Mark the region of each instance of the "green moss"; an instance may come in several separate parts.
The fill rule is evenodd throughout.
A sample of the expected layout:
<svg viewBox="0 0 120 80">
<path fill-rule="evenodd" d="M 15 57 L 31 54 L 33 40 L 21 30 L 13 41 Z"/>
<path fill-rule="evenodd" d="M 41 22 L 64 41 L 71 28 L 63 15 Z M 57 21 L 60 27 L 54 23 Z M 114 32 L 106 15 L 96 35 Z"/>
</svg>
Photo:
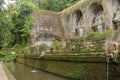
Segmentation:
<svg viewBox="0 0 120 80">
<path fill-rule="evenodd" d="M 17 57 L 16 61 L 17 59 L 17 62 L 25 64 L 24 63 L 26 62 L 23 60 L 26 60 L 22 57 Z"/>
<path fill-rule="evenodd" d="M 41 59 L 38 59 L 38 55 L 29 55 L 21 56 L 21 55 L 17 57 L 17 61 L 21 63 L 23 63 L 31 67 L 35 67 L 43 70 L 64 76 L 69 77 L 76 79 L 83 80 L 106 80 L 106 58 L 104 57 L 98 57 L 94 56 L 90 55 L 92 56 L 88 56 L 68 55 L 65 56 L 61 55 L 63 56 L 57 55 L 48 55 Z M 119 62 L 119 57 L 118 60 Z"/>
<path fill-rule="evenodd" d="M 86 69 L 85 73 L 86 71 L 85 80 L 106 80 L 106 73 L 105 75 L 106 69 L 106 64 L 101 63 L 97 63 L 91 64 L 93 63 L 87 63 L 85 69 Z"/>
<path fill-rule="evenodd" d="M 94 66 L 87 65 L 85 64 L 89 64 L 86 62 L 91 62 L 89 63 L 94 64 L 94 62 L 100 62 L 104 59 L 100 57 L 101 58 L 97 57 L 89 57 L 73 56 L 59 56 L 55 55 L 57 56 L 53 55 L 45 56 L 44 58 L 40 59 L 38 59 L 38 55 L 25 55 L 24 57 L 22 56 L 18 57 L 17 60 L 18 62 L 23 63 L 29 66 L 34 67 L 35 67 L 36 64 L 36 68 L 42 69 L 53 73 L 68 77 L 71 77 L 76 79 L 80 79 L 84 80 L 84 79 L 86 75 L 86 73 L 89 73 L 90 69 L 90 68 L 94 70 L 94 68 L 96 67 L 96 63 Z M 92 75 L 93 76 L 92 74 L 90 77 L 90 79 Z M 101 75 L 101 74 L 102 73 L 98 74 Z M 102 72 L 102 69 L 101 70 Z"/>
<path fill-rule="evenodd" d="M 40 61 L 39 65 L 40 63 L 40 67 L 39 68 L 53 73 L 60 74 L 60 75 L 70 77 L 78 79 L 76 78 L 82 78 L 83 76 L 84 70 L 83 66 L 84 68 L 83 64 L 78 64 L 74 62 L 72 62 L 72 64 L 68 62 L 66 62 L 68 63 L 64 62 L 60 61 L 62 62 L 54 61 L 46 61 L 44 60 Z"/>
<path fill-rule="evenodd" d="M 85 11 L 87 7 L 86 5 L 88 5 L 88 6 L 94 3 L 98 3 L 100 0 L 82 0 L 80 1 L 74 5 L 66 9 L 59 13 L 59 14 L 64 15 L 71 15 L 69 14 L 73 13 L 77 10 L 81 10 L 83 13 L 84 9 Z"/>
<path fill-rule="evenodd" d="M 56 12 L 44 10 L 40 10 L 38 11 L 39 10 L 35 11 L 32 13 L 32 15 L 35 19 L 39 19 L 41 15 L 42 16 L 49 16 L 52 17 L 50 16 L 54 17 L 58 17 L 58 13 Z"/>
</svg>

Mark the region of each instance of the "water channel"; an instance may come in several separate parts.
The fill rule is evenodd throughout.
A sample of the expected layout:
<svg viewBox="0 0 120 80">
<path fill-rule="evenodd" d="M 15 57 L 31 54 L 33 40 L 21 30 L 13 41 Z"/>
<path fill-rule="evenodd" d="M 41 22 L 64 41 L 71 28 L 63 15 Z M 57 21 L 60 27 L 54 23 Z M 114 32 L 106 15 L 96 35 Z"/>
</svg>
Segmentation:
<svg viewBox="0 0 120 80">
<path fill-rule="evenodd" d="M 30 72 L 34 69 L 33 68 L 23 65 L 25 64 L 16 63 L 10 62 L 12 63 L 8 63 L 6 64 L 8 68 L 14 76 L 15 76 L 16 80 L 67 80 L 69 79 L 65 78 L 49 73 L 45 72 L 46 71 L 37 70 L 37 72 Z"/>
</svg>

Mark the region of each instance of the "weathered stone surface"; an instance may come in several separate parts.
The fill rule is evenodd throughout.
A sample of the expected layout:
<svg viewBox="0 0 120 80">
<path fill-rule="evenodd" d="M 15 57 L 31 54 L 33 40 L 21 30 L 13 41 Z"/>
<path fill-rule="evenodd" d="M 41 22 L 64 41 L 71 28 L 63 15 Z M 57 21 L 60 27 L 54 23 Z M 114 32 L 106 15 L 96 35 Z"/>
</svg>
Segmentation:
<svg viewBox="0 0 120 80">
<path fill-rule="evenodd" d="M 49 45 L 56 39 L 61 39 L 62 35 L 62 28 L 61 23 L 59 19 L 59 15 L 58 17 L 57 13 L 49 11 L 37 11 L 33 13 L 33 18 L 34 22 L 32 30 L 30 36 L 30 43 L 33 45 L 41 45 L 39 44 L 44 43 L 48 45 Z"/>
<path fill-rule="evenodd" d="M 33 13 L 34 21 L 34 25 L 32 29 L 32 31 L 30 37 L 30 41 L 32 45 L 38 45 L 42 43 L 47 43 L 49 46 L 52 42 L 52 41 L 56 39 L 57 38 L 64 41 L 69 40 L 75 38 L 75 36 L 82 36 L 91 32 L 91 31 L 95 31 L 102 32 L 109 29 L 112 29 L 116 31 L 116 33 L 113 37 L 113 40 L 118 41 L 120 41 L 119 35 L 120 31 L 118 30 L 120 26 L 119 23 L 120 25 L 120 0 L 80 0 L 79 2 L 72 6 L 62 11 L 57 13 L 58 12 L 44 11 L 37 11 Z M 46 37 L 47 35 L 47 39 Z M 112 39 L 111 37 L 110 39 Z"/>
</svg>

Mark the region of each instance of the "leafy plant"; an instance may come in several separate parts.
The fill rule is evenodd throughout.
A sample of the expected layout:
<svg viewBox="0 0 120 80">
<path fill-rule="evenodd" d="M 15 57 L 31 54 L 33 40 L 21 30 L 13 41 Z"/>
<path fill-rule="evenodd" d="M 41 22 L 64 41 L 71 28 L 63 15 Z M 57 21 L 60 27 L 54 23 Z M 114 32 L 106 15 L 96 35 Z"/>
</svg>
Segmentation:
<svg viewBox="0 0 120 80">
<path fill-rule="evenodd" d="M 23 48 L 21 44 L 18 44 L 14 45 L 11 49 L 11 50 L 16 52 L 17 53 L 23 49 L 21 48 Z"/>
<path fill-rule="evenodd" d="M 1 51 L 0 52 L 0 57 L 6 56 L 5 55 L 5 53 Z"/>
<path fill-rule="evenodd" d="M 12 25 L 10 21 L 11 20 L 6 17 L 7 16 L 7 12 L 5 11 L 0 11 L 0 44 L 4 46 L 8 46 L 8 44 L 12 41 L 12 37 L 10 36 L 12 36 L 10 30 L 12 29 Z"/>
<path fill-rule="evenodd" d="M 80 47 L 84 46 L 84 37 L 78 37 L 76 38 L 71 41 L 72 47 L 72 51 L 78 51 L 76 52 L 80 51 Z"/>
<path fill-rule="evenodd" d="M 46 51 L 48 48 L 49 47 L 45 44 L 40 44 L 42 45 L 38 46 L 39 48 L 39 52 Z"/>
<path fill-rule="evenodd" d="M 57 40 L 55 40 L 51 46 L 52 49 L 57 53 L 61 52 L 62 50 L 62 42 Z"/>
<path fill-rule="evenodd" d="M 100 42 L 98 41 L 104 40 L 108 38 L 112 38 L 112 36 L 114 33 L 114 31 L 112 30 L 106 30 L 106 31 L 102 33 L 100 32 L 92 32 L 86 35 L 86 40 L 90 41 L 89 40 L 96 42 Z"/>
<path fill-rule="evenodd" d="M 11 20 L 13 24 L 14 27 L 11 31 L 14 36 L 15 39 L 14 40 L 13 45 L 18 44 L 23 44 L 21 45 L 25 47 L 27 42 L 28 42 L 28 38 L 32 27 L 33 25 L 33 19 L 31 15 L 32 11 L 36 10 L 37 8 L 34 4 L 29 1 L 21 1 L 17 8 L 17 11 L 13 12 L 12 17 L 11 15 Z"/>
<path fill-rule="evenodd" d="M 80 0 L 38 0 L 36 4 L 38 5 L 40 9 L 50 10 L 53 11 L 58 11 L 56 12 L 61 11 L 66 8 L 71 6 Z"/>
<path fill-rule="evenodd" d="M 1 59 L 5 62 L 9 62 L 14 61 L 16 57 L 16 53 L 10 49 L 2 49 L 4 50 L 0 51 L 0 59 Z"/>
</svg>

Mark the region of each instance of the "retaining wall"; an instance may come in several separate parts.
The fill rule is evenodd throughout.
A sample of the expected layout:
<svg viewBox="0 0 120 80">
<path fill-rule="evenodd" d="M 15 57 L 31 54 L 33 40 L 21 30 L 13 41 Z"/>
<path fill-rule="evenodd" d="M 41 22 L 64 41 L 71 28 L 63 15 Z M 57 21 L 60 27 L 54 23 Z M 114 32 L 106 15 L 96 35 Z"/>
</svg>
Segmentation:
<svg viewBox="0 0 120 80">
<path fill-rule="evenodd" d="M 79 80 L 106 80 L 106 65 L 107 67 L 106 62 L 106 58 L 103 56 L 99 56 L 99 54 L 97 58 L 97 56 L 88 56 L 72 55 L 47 55 L 43 57 L 38 59 L 39 55 L 21 55 L 17 56 L 17 61 L 20 63 L 26 64 L 27 66 L 34 67 L 44 70 L 50 72 L 60 75 L 71 78 Z M 118 58 L 118 62 L 119 63 L 115 64 L 111 62 L 110 61 L 109 77 L 112 78 L 108 80 L 119 80 L 120 78 L 120 67 L 119 60 Z"/>
</svg>

